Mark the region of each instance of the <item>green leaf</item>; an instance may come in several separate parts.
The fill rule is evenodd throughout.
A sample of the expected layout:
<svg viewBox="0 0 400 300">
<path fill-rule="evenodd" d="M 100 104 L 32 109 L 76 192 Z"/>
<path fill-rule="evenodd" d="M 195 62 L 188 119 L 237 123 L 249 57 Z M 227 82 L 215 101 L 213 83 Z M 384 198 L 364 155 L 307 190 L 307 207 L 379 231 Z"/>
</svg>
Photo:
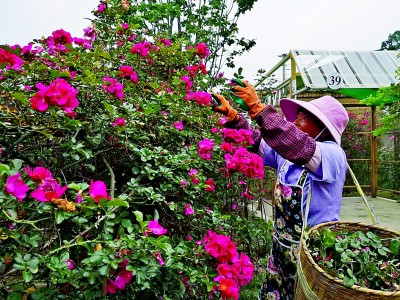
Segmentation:
<svg viewBox="0 0 400 300">
<path fill-rule="evenodd" d="M 143 216 L 142 212 L 138 211 L 134 211 L 134 215 L 135 215 L 138 222 L 142 225 L 143 223 Z"/>
<path fill-rule="evenodd" d="M 108 269 L 110 268 L 106 265 L 104 266 L 103 266 L 99 269 L 99 273 L 104 276 L 104 275 L 108 274 Z"/>
<path fill-rule="evenodd" d="M 398 239 L 392 239 L 390 245 L 390 249 L 393 254 L 397 256 L 398 254 L 399 256 L 400 246 L 400 240 Z"/>
<path fill-rule="evenodd" d="M 345 276 L 343 280 L 343 282 L 345 286 L 350 288 L 351 287 L 354 285 L 354 280 L 352 278 Z"/>
<path fill-rule="evenodd" d="M 65 212 L 61 210 L 57 210 L 56 213 L 56 224 L 59 224 L 63 222 L 66 217 L 65 213 L 63 213 Z"/>
<path fill-rule="evenodd" d="M 130 228 L 132 226 L 132 222 L 128 219 L 123 219 L 121 223 L 123 227 L 128 228 Z"/>
<path fill-rule="evenodd" d="M 107 201 L 105 205 L 107 207 L 129 207 L 129 203 L 126 201 L 119 199 L 112 199 L 114 200 Z"/>
<path fill-rule="evenodd" d="M 21 294 L 18 292 L 12 292 L 12 293 L 8 295 L 7 300 L 22 300 L 22 294 Z M 1 45 L 0 48 L 2 48 Z"/>
<path fill-rule="evenodd" d="M 23 271 L 22 274 L 22 276 L 25 282 L 30 282 L 33 278 L 33 274 L 29 271 Z"/>
<path fill-rule="evenodd" d="M 107 52 L 101 52 L 100 51 L 99 56 L 106 58 L 106 59 L 111 60 L 111 57 L 109 53 Z"/>
<path fill-rule="evenodd" d="M 0 164 L 0 176 L 2 176 L 4 174 L 8 174 L 10 169 L 9 166 L 2 164 Z"/>
<path fill-rule="evenodd" d="M 21 169 L 23 161 L 20 159 L 14 159 L 13 158 L 12 163 L 14 167 L 14 171 L 15 170 L 17 171 Z"/>
</svg>

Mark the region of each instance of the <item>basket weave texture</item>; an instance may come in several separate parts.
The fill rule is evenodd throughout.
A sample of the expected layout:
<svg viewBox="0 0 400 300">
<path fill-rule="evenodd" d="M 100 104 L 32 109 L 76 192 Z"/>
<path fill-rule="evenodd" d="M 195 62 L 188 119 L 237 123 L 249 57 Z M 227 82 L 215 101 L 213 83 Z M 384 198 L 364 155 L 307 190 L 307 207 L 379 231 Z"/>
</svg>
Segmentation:
<svg viewBox="0 0 400 300">
<path fill-rule="evenodd" d="M 370 289 L 354 285 L 352 288 L 348 288 L 343 285 L 343 281 L 336 278 L 330 275 L 317 264 L 312 257 L 307 247 L 305 239 L 302 239 L 302 249 L 300 252 L 300 258 L 302 273 L 302 283 L 298 279 L 295 294 L 295 300 L 301 300 L 305 299 L 342 300 L 352 299 L 361 300 L 390 299 L 400 299 L 400 291 L 394 292 L 375 290 Z M 310 232 L 320 230 L 324 228 L 328 228 L 333 231 L 340 231 L 346 229 L 351 232 L 360 231 L 364 232 L 373 231 L 381 238 L 387 238 L 400 237 L 400 233 L 379 226 L 366 224 L 357 222 L 349 222 L 335 221 L 320 224 L 313 227 Z"/>
</svg>

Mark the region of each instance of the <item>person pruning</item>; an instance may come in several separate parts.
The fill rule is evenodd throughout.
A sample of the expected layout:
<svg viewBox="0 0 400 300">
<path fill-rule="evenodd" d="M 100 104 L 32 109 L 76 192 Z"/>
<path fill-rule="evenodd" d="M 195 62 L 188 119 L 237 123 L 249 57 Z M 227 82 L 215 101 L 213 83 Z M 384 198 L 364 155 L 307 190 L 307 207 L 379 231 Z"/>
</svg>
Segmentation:
<svg viewBox="0 0 400 300">
<path fill-rule="evenodd" d="M 294 295 L 297 269 L 296 265 L 302 232 L 307 225 L 312 226 L 325 222 L 339 220 L 342 200 L 342 193 L 347 171 L 347 160 L 344 152 L 340 145 L 342 134 L 348 123 L 348 113 L 339 101 L 330 96 L 324 96 L 308 102 L 291 99 L 281 99 L 279 103 L 283 116 L 279 114 L 274 106 L 262 104 L 256 92 L 248 82 L 235 79 L 232 86 L 233 100 L 239 104 L 241 108 L 246 110 L 250 118 L 258 124 L 259 128 L 252 127 L 243 114 L 239 114 L 221 94 L 211 94 L 219 103 L 211 108 L 229 118 L 225 126 L 231 128 L 252 130 L 254 142 L 253 150 L 263 157 L 265 166 L 271 167 L 277 170 L 277 179 L 274 192 L 273 211 L 274 230 L 272 250 L 268 260 L 268 268 L 267 277 L 260 290 L 259 299 L 293 299 Z"/>
</svg>

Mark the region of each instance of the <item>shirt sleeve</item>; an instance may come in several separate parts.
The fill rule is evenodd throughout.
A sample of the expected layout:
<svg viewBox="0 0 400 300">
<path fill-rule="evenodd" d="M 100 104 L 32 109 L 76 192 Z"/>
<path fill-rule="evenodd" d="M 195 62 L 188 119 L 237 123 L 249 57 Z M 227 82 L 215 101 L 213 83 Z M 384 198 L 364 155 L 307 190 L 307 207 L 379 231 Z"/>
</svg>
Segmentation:
<svg viewBox="0 0 400 300">
<path fill-rule="evenodd" d="M 273 106 L 267 105 L 257 116 L 256 121 L 260 128 L 262 139 L 277 153 L 284 158 L 298 165 L 303 165 L 308 163 L 312 158 L 316 149 L 316 144 L 315 140 L 305 133 L 300 130 L 291 122 L 286 121 L 277 111 Z"/>
</svg>

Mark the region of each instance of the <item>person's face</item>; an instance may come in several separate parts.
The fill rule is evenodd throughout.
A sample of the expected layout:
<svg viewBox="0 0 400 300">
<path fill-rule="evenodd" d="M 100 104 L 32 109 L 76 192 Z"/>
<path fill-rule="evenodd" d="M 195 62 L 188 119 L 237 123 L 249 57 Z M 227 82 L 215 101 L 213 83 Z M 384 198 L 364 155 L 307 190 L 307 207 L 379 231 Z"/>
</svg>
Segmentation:
<svg viewBox="0 0 400 300">
<path fill-rule="evenodd" d="M 306 133 L 311 137 L 314 138 L 320 133 L 322 129 L 319 124 L 316 118 L 311 114 L 307 112 L 303 111 L 299 111 L 295 120 L 294 123 L 300 130 Z"/>
</svg>

